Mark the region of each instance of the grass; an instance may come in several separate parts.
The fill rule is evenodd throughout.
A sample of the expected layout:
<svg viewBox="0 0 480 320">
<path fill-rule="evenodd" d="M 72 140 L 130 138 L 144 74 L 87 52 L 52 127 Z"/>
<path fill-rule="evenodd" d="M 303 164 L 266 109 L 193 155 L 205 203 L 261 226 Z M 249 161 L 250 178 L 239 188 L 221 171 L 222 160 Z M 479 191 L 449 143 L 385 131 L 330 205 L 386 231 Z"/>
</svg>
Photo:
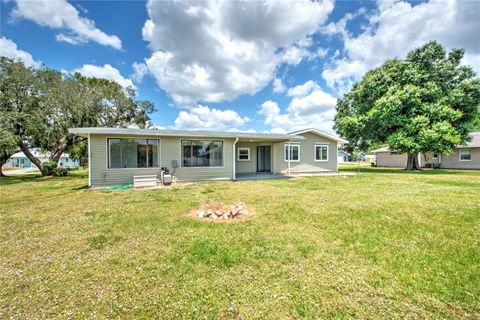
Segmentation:
<svg viewBox="0 0 480 320">
<path fill-rule="evenodd" d="M 181 185 L 166 189 L 148 190 L 94 191 L 86 189 L 86 172 L 74 172 L 72 176 L 59 178 L 42 178 L 34 175 L 1 178 L 0 190 L 0 318 L 85 318 L 264 319 L 295 318 L 299 319 L 400 318 L 480 318 L 480 171 L 439 170 L 410 173 L 401 170 L 361 167 L 359 175 L 343 177 L 311 177 L 302 179 L 204 183 Z M 208 201 L 245 202 L 255 210 L 255 216 L 247 221 L 233 224 L 212 223 L 190 219 L 186 212 Z M 346 166 L 341 170 L 356 171 L 356 166 Z"/>
</svg>

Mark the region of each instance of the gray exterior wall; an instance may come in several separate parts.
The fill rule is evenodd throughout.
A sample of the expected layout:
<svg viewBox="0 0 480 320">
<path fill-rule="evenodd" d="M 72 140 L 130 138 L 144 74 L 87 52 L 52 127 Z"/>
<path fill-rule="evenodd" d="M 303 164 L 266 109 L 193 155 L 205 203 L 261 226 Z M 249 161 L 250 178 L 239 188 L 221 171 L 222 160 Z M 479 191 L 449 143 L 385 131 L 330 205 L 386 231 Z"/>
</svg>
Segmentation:
<svg viewBox="0 0 480 320">
<path fill-rule="evenodd" d="M 181 167 L 181 140 L 213 140 L 210 138 L 170 137 L 146 136 L 100 135 L 90 135 L 90 141 L 91 163 L 89 168 L 91 177 L 91 187 L 101 187 L 128 184 L 133 183 L 133 175 L 144 175 L 155 174 L 160 175 L 161 167 L 168 167 L 171 173 L 181 181 L 224 180 L 232 179 L 233 175 L 233 139 L 214 139 L 217 140 L 223 140 L 224 156 L 224 165 L 221 167 Z M 135 138 L 160 139 L 160 167 L 158 168 L 129 168 L 109 169 L 107 163 L 107 138 Z M 172 160 L 177 160 L 179 167 L 173 171 L 172 164 Z"/>
<path fill-rule="evenodd" d="M 308 132 L 300 135 L 306 138 L 299 143 L 295 142 L 290 144 L 300 144 L 300 162 L 291 162 L 290 165 L 292 174 L 301 173 L 316 173 L 332 171 L 337 171 L 337 158 L 338 146 L 336 141 L 312 133 Z M 272 154 L 274 159 L 272 168 L 274 173 L 287 174 L 288 172 L 288 162 L 285 161 L 285 142 L 273 144 Z M 329 150 L 328 161 L 322 162 L 315 161 L 314 152 L 314 146 L 317 144 L 329 144 Z"/>
<path fill-rule="evenodd" d="M 455 149 L 454 153 L 448 156 L 444 155 L 441 156 L 441 168 L 447 168 L 470 169 L 480 169 L 480 148 L 465 148 L 471 150 L 471 161 L 459 161 L 459 155 L 460 149 Z"/>
<path fill-rule="evenodd" d="M 439 155 L 438 154 L 437 158 L 433 158 L 433 153 L 429 152 L 430 153 L 422 154 L 420 164 L 423 167 L 427 167 L 429 163 L 430 164 L 438 165 L 440 161 L 441 156 Z"/>
<path fill-rule="evenodd" d="M 377 152 L 376 155 L 376 162 L 378 167 L 399 167 L 403 168 L 406 167 L 407 161 L 407 155 L 405 154 L 392 154 L 388 151 L 386 152 Z"/>
<path fill-rule="evenodd" d="M 465 148 L 471 150 L 471 161 L 459 161 L 459 149 L 455 149 L 451 155 L 439 155 L 438 159 L 433 159 L 433 153 L 427 153 L 420 156 L 420 166 L 425 167 L 429 164 L 440 164 L 440 168 L 467 169 L 480 169 L 480 148 Z M 377 167 L 398 167 L 402 168 L 406 167 L 407 159 L 407 155 L 405 154 L 393 155 L 388 152 L 376 152 Z"/>
<path fill-rule="evenodd" d="M 377 152 L 376 155 L 377 167 L 392 167 L 405 168 L 407 164 L 407 154 L 392 154 L 388 151 L 383 152 Z M 420 167 L 425 167 L 429 164 L 438 164 L 440 159 L 433 159 L 433 153 L 426 153 L 418 157 Z"/>
</svg>

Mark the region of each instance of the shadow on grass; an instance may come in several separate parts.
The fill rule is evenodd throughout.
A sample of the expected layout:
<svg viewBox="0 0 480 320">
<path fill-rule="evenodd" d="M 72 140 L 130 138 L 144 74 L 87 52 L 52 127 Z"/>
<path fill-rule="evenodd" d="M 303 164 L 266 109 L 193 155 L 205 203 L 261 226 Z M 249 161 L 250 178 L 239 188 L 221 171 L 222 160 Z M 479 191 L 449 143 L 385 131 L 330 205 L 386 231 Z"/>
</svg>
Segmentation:
<svg viewBox="0 0 480 320">
<path fill-rule="evenodd" d="M 341 172 L 349 172 L 372 173 L 395 174 L 403 174 L 426 175 L 441 175 L 464 174 L 479 174 L 474 170 L 450 169 L 424 169 L 417 171 L 408 171 L 404 169 L 400 168 L 386 168 L 372 167 L 360 166 L 359 168 L 355 166 L 349 167 L 340 167 L 339 170 Z"/>
<path fill-rule="evenodd" d="M 72 190 L 88 190 L 89 188 L 89 186 L 87 185 L 83 185 L 75 188 L 72 188 Z"/>
<path fill-rule="evenodd" d="M 54 179 L 55 181 L 59 181 L 75 179 L 82 178 L 87 178 L 89 172 L 79 171 L 72 171 L 69 175 L 62 177 L 57 177 L 49 176 L 43 177 L 38 173 L 6 176 L 0 177 L 0 186 L 4 186 L 17 184 L 24 183 L 36 183 L 43 182 Z M 88 186 L 84 186 L 77 188 L 79 190 L 84 188 L 88 188 Z"/>
<path fill-rule="evenodd" d="M 43 180 L 39 174 L 27 174 L 23 175 L 7 176 L 0 177 L 0 184 L 1 186 L 21 183 L 32 182 L 42 182 Z"/>
</svg>

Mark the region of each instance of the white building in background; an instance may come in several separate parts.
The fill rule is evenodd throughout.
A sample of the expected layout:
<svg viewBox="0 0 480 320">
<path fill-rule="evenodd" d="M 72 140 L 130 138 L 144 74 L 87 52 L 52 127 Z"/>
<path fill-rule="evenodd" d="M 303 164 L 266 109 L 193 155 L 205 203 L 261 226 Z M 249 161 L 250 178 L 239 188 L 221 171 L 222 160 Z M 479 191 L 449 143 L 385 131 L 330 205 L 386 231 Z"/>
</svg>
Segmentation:
<svg viewBox="0 0 480 320">
<path fill-rule="evenodd" d="M 11 156 L 7 162 L 4 166 L 6 167 L 25 168 L 33 168 L 37 167 L 29 160 L 23 152 L 17 152 Z M 79 168 L 79 162 L 72 160 L 66 152 L 60 158 L 58 165 L 65 168 Z M 31 149 L 30 152 L 38 159 L 43 163 L 48 161 L 50 154 L 41 152 L 36 149 Z"/>
<path fill-rule="evenodd" d="M 340 150 L 338 150 L 337 158 L 338 158 L 337 162 L 339 163 L 343 163 L 350 162 L 352 160 L 351 155 L 343 150 L 338 149 Z"/>
</svg>

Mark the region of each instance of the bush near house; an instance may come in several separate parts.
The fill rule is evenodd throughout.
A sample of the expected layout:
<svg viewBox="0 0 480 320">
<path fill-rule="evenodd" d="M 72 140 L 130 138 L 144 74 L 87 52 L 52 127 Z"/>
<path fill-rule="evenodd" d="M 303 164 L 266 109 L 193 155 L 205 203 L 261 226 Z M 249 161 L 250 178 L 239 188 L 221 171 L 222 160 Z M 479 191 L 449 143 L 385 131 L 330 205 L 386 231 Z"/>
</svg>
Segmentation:
<svg viewBox="0 0 480 320">
<path fill-rule="evenodd" d="M 479 238 L 480 212 L 480 171 L 436 170 L 414 173 L 400 170 L 360 167 L 360 174 L 346 177 L 311 177 L 299 179 L 187 184 L 153 190 L 92 191 L 85 188 L 87 181 L 86 172 L 76 171 L 66 177 L 52 179 L 29 176 L 0 178 L 0 200 L 0 318 L 6 318 L 206 318 L 277 319 L 284 318 L 323 318 L 348 319 L 383 318 L 478 319 L 480 315 Z M 234 204 L 241 201 L 256 211 L 250 219 L 236 223 L 218 223 L 192 218 L 187 213 L 207 202 Z M 355 165 L 343 170 L 358 170 Z"/>
</svg>

